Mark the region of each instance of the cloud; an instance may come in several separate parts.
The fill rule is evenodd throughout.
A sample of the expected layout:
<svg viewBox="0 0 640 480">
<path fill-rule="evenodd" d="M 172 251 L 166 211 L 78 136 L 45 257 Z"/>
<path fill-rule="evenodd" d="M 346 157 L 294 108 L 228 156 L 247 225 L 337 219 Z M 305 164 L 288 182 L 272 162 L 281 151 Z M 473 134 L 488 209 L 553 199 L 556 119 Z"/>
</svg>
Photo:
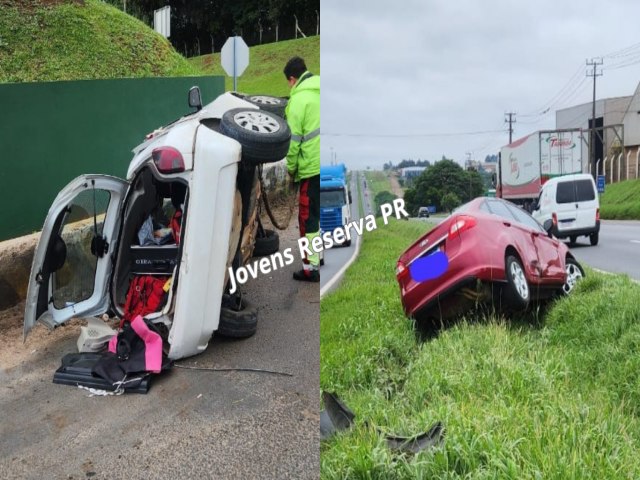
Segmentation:
<svg viewBox="0 0 640 480">
<path fill-rule="evenodd" d="M 322 161 L 328 163 L 332 147 L 339 158 L 358 168 L 366 166 L 378 167 L 386 161 L 398 162 L 403 158 L 438 159 L 444 154 L 461 161 L 469 150 L 478 158 L 494 152 L 508 140 L 507 133 L 423 138 L 379 138 L 379 134 L 425 134 L 504 129 L 504 111 L 515 111 L 522 114 L 542 111 L 567 82 L 572 80 L 545 117 L 517 117 L 515 138 L 536 130 L 555 127 L 555 108 L 590 101 L 590 83 L 585 76 L 585 59 L 623 48 L 637 42 L 635 22 L 640 13 L 640 5 L 632 1 L 614 0 L 605 6 L 592 0 L 580 2 L 513 2 L 489 0 L 482 2 L 468 0 L 453 2 L 443 0 L 390 2 L 379 1 L 341 2 L 337 0 L 323 0 L 321 14 L 322 130 L 327 133 L 375 135 L 371 137 L 323 137 Z M 632 95 L 638 81 L 640 69 L 636 66 L 607 72 L 599 80 L 598 97 Z"/>
</svg>

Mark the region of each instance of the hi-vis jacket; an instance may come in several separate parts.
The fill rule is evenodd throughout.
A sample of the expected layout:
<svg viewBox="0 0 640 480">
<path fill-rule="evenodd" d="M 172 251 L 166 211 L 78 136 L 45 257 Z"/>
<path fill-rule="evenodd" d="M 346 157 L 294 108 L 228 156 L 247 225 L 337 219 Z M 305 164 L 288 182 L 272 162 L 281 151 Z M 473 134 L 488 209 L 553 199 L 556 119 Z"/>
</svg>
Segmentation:
<svg viewBox="0 0 640 480">
<path fill-rule="evenodd" d="M 308 178 L 320 174 L 320 78 L 306 71 L 291 90 L 290 97 L 286 110 L 286 117 L 292 134 L 290 146 L 287 156 L 287 167 L 289 172 L 294 175 L 296 181 Z"/>
</svg>

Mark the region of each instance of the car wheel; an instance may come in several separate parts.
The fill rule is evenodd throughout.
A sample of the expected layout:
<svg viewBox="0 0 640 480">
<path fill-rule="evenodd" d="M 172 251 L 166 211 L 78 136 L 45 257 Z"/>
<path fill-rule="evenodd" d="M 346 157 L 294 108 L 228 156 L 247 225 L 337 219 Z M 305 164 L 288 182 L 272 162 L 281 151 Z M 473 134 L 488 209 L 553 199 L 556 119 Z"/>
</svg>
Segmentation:
<svg viewBox="0 0 640 480">
<path fill-rule="evenodd" d="M 246 338 L 254 335 L 257 330 L 257 309 L 243 299 L 238 310 L 233 307 L 223 305 L 221 309 L 220 318 L 217 333 L 226 337 L 235 338 Z"/>
<path fill-rule="evenodd" d="M 579 263 L 574 259 L 570 257 L 566 259 L 565 265 L 566 279 L 564 284 L 562 290 L 565 295 L 570 293 L 574 289 L 577 282 L 585 276 L 584 271 Z"/>
<path fill-rule="evenodd" d="M 350 239 L 343 242 L 343 246 L 346 247 L 350 247 L 351 245 L 351 239 Z"/>
<path fill-rule="evenodd" d="M 254 249 L 253 254 L 254 257 L 258 257 L 263 256 L 270 255 L 279 251 L 279 237 L 278 233 L 272 230 L 266 229 L 264 231 L 264 236 L 256 236 Z"/>
<path fill-rule="evenodd" d="M 594 233 L 589 236 L 591 245 L 594 246 L 598 245 L 599 237 L 599 233 Z"/>
<path fill-rule="evenodd" d="M 283 118 L 284 118 L 285 114 L 285 109 L 288 102 L 286 98 L 277 97 L 266 95 L 249 95 L 243 99 L 257 106 L 261 109 L 275 114 Z"/>
<path fill-rule="evenodd" d="M 528 305 L 530 298 L 530 288 L 521 263 L 519 259 L 511 254 L 506 257 L 506 274 L 507 280 L 506 295 L 506 299 L 510 306 L 519 309 L 525 309 Z"/>
<path fill-rule="evenodd" d="M 577 237 L 575 236 L 571 236 L 570 239 L 570 244 L 573 245 L 576 243 L 577 239 Z"/>
<path fill-rule="evenodd" d="M 242 147 L 242 160 L 250 164 L 256 164 L 276 162 L 284 158 L 288 152 L 291 135 L 290 129 L 284 119 L 269 112 L 253 109 L 240 108 L 229 110 L 222 115 L 219 132 L 238 141 Z"/>
</svg>

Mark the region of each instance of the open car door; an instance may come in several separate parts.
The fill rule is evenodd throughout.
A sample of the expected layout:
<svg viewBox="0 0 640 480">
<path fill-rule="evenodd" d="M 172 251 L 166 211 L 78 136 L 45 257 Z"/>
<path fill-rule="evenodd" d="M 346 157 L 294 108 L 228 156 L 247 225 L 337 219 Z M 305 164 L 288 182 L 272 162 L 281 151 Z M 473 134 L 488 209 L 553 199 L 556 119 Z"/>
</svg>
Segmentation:
<svg viewBox="0 0 640 480">
<path fill-rule="evenodd" d="M 76 316 L 98 315 L 109 310 L 109 297 L 108 288 L 112 265 L 111 256 L 114 251 L 120 224 L 120 210 L 129 184 L 121 179 L 104 175 L 83 175 L 72 181 L 59 193 L 49 211 L 34 255 L 26 301 L 24 324 L 24 339 L 37 321 L 53 328 Z"/>
</svg>

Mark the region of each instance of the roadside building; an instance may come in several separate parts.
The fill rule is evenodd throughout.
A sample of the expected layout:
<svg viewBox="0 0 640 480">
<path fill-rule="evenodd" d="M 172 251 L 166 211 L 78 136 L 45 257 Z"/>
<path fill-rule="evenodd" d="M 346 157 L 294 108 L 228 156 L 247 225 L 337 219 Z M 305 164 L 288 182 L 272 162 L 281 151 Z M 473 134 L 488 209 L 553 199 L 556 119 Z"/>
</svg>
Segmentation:
<svg viewBox="0 0 640 480">
<path fill-rule="evenodd" d="M 420 176 L 424 171 L 428 167 L 406 167 L 401 169 L 401 177 L 406 180 L 416 178 Z"/>
<path fill-rule="evenodd" d="M 628 134 L 627 129 L 623 127 L 623 121 L 633 97 L 625 96 L 597 100 L 595 106 L 595 127 L 598 132 L 594 142 L 596 160 L 600 160 L 599 168 L 600 174 L 604 166 L 604 159 L 607 158 L 607 182 L 612 181 L 609 177 L 612 157 L 617 159 L 622 152 L 625 142 L 624 137 Z M 582 158 L 583 172 L 591 172 L 592 170 L 589 160 L 589 130 L 591 126 L 593 111 L 593 106 L 592 102 L 582 104 L 556 111 L 556 129 L 566 129 L 579 128 L 584 131 L 582 142 Z"/>
</svg>

